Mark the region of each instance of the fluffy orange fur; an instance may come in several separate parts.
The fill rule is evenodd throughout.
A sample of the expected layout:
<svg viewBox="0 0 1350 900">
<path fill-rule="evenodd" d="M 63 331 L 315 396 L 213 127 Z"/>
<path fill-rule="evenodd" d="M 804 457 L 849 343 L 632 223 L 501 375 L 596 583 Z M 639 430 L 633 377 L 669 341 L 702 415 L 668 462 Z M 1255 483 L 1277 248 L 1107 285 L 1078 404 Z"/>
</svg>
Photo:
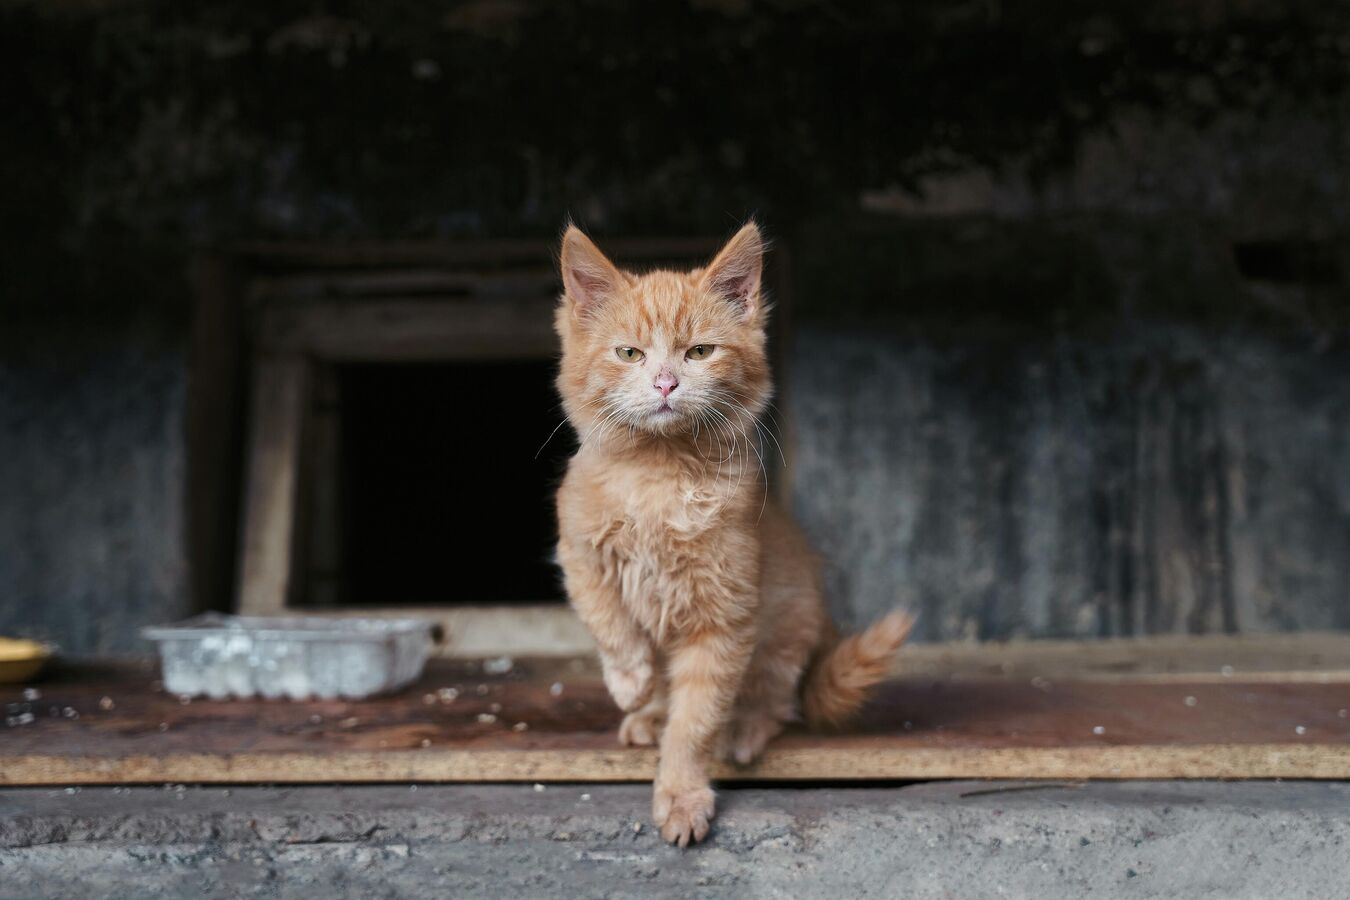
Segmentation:
<svg viewBox="0 0 1350 900">
<path fill-rule="evenodd" d="M 626 715 L 618 732 L 621 743 L 660 746 L 652 814 L 664 838 L 683 846 L 706 837 L 715 809 L 708 771 L 715 754 L 748 765 L 800 710 L 810 725 L 840 725 L 862 704 L 867 688 L 881 680 L 910 628 L 909 616 L 895 612 L 861 634 L 839 641 L 822 599 L 820 562 L 791 518 L 767 496 L 758 441 L 759 422 L 771 395 L 761 283 L 763 241 L 753 222 L 740 230 L 704 270 L 634 274 L 619 270 L 574 226 L 564 234 L 560 257 L 565 290 L 555 317 L 563 351 L 557 386 L 581 442 L 558 493 L 559 557 L 570 602 L 595 638 L 607 688 Z"/>
</svg>

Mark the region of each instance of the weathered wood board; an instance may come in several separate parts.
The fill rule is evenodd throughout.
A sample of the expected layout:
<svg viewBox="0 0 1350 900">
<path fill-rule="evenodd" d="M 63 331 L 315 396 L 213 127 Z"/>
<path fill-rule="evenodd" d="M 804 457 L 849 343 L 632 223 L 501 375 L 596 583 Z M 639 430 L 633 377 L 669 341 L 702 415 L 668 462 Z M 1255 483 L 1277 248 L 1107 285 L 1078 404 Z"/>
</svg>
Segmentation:
<svg viewBox="0 0 1350 900">
<path fill-rule="evenodd" d="M 654 771 L 654 751 L 618 747 L 614 733 L 620 717 L 597 678 L 582 664 L 522 662 L 506 675 L 486 677 L 472 663 L 437 661 L 420 684 L 395 696 L 359 702 L 182 701 L 153 688 L 153 669 L 77 670 L 39 686 L 42 696 L 29 702 L 36 721 L 0 730 L 0 785 L 196 782 L 621 781 L 649 779 Z M 1214 683 L 1143 681 L 1096 682 L 1014 678 L 958 679 L 910 676 L 886 684 L 853 731 L 829 735 L 793 732 L 776 741 L 759 765 L 746 769 L 724 766 L 718 775 L 736 780 L 997 778 L 1350 778 L 1350 685 L 1343 681 L 1285 683 L 1232 677 Z M 0 703 L 24 703 L 18 688 L 4 689 Z"/>
</svg>

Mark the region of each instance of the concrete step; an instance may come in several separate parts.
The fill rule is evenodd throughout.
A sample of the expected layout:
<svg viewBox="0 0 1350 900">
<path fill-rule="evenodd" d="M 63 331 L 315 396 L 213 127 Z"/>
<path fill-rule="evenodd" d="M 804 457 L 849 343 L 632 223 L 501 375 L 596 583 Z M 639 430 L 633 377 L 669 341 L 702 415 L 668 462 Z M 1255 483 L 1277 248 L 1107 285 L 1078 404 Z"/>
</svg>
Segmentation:
<svg viewBox="0 0 1350 900">
<path fill-rule="evenodd" d="M 649 790 L 640 785 L 528 785 L 19 789 L 0 790 L 0 897 L 391 897 L 730 897 L 1081 898 L 1341 898 L 1350 896 L 1350 784 L 1317 782 L 1177 782 L 1067 783 L 949 782 L 903 786 L 722 789 L 716 830 L 704 845 L 683 852 L 662 843 L 648 820 Z"/>
</svg>

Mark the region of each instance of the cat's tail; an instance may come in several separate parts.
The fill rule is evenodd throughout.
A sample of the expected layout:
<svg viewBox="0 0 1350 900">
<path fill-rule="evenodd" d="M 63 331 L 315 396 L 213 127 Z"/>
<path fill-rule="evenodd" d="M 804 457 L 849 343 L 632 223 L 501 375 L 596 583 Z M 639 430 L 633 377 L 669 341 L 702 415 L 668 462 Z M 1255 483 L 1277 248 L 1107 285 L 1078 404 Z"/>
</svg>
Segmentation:
<svg viewBox="0 0 1350 900">
<path fill-rule="evenodd" d="M 803 682 L 801 697 L 803 718 L 811 728 L 830 728 L 842 725 L 859 710 L 866 698 L 869 689 L 886 677 L 893 657 L 907 638 L 915 621 L 908 612 L 897 610 L 887 615 L 863 631 L 840 640 L 836 639 L 828 641 L 810 667 Z"/>
</svg>

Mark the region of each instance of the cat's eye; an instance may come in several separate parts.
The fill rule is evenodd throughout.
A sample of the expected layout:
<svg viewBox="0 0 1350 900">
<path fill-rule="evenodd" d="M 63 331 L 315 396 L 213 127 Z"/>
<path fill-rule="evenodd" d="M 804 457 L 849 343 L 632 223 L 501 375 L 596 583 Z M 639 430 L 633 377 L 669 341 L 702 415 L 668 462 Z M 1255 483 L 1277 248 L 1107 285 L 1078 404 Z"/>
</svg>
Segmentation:
<svg viewBox="0 0 1350 900">
<path fill-rule="evenodd" d="M 686 354 L 687 358 L 693 360 L 700 360 L 705 359 L 710 356 L 715 348 L 714 345 L 695 345 L 688 350 Z"/>
<path fill-rule="evenodd" d="M 616 349 L 616 355 L 622 360 L 628 362 L 635 362 L 642 359 L 646 356 L 642 351 L 632 347 L 620 347 Z"/>
</svg>

